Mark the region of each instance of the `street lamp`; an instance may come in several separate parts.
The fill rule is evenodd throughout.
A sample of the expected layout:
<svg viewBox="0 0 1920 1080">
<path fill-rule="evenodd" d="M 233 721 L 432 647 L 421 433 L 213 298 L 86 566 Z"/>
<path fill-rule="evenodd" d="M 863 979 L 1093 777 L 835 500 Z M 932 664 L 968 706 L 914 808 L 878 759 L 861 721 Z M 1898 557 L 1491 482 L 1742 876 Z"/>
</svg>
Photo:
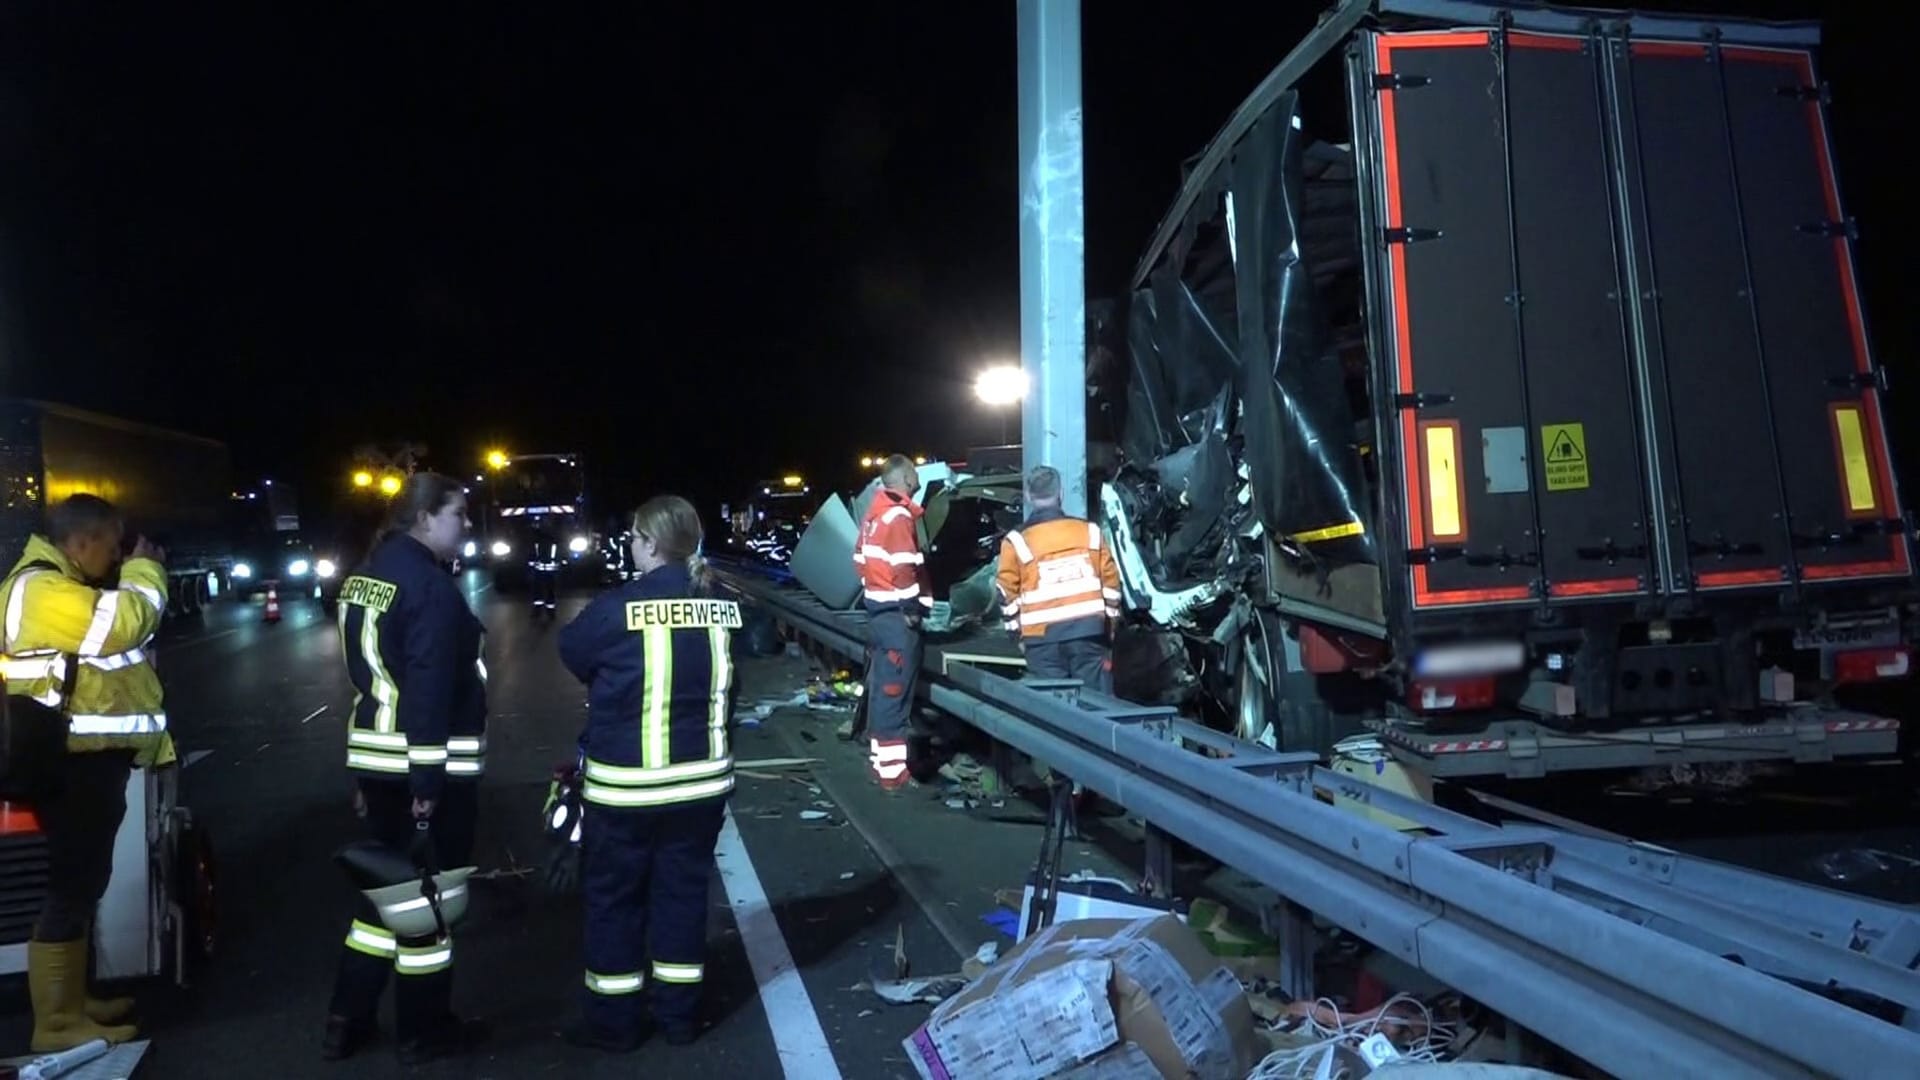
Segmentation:
<svg viewBox="0 0 1920 1080">
<path fill-rule="evenodd" d="M 510 462 L 510 458 L 505 451 L 498 449 L 488 450 L 485 459 L 488 468 L 498 471 L 507 467 Z"/>
<path fill-rule="evenodd" d="M 1027 393 L 1029 384 L 1026 372 L 1020 366 L 1001 364 L 982 370 L 976 378 L 974 386 L 975 393 L 979 400 L 990 407 L 1001 409 L 1001 443 L 1008 443 L 1007 411 L 1016 412 Z"/>
<path fill-rule="evenodd" d="M 363 469 L 352 473 L 352 483 L 355 488 L 364 489 L 373 485 L 374 478 L 371 472 Z"/>
</svg>

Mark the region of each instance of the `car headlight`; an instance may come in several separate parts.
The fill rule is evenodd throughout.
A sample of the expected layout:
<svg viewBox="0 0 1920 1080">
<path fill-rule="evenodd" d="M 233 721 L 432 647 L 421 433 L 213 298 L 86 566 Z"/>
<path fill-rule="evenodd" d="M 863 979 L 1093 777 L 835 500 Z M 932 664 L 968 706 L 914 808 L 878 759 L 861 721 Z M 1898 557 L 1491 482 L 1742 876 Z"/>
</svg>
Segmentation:
<svg viewBox="0 0 1920 1080">
<path fill-rule="evenodd" d="M 232 568 L 231 576 L 236 579 L 250 579 L 253 575 L 253 570 L 250 565 L 244 562 L 234 564 Z"/>
<path fill-rule="evenodd" d="M 311 564 L 307 559 L 299 558 L 289 562 L 287 568 L 288 576 L 293 577 L 300 577 L 305 575 L 311 570 Z"/>
<path fill-rule="evenodd" d="M 583 536 L 575 536 L 568 543 L 569 551 L 575 554 L 582 554 L 589 550 L 590 544 L 587 538 Z"/>
<path fill-rule="evenodd" d="M 315 574 L 322 579 L 330 579 L 337 573 L 337 566 L 332 560 L 323 558 L 317 561 L 314 567 Z"/>
<path fill-rule="evenodd" d="M 501 541 L 495 541 L 491 546 L 490 550 L 493 556 L 497 558 L 503 558 L 507 556 L 511 553 L 512 549 L 510 544 L 503 540 Z"/>
<path fill-rule="evenodd" d="M 477 555 L 478 551 L 478 546 L 476 542 L 469 540 L 463 545 L 462 552 L 464 558 L 471 559 Z"/>
</svg>

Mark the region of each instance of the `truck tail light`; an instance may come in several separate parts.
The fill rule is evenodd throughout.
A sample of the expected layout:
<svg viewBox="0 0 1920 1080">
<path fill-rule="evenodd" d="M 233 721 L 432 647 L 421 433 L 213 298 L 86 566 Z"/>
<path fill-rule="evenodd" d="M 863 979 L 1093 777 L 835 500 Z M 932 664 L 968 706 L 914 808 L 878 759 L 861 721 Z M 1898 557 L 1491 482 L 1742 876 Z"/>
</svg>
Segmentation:
<svg viewBox="0 0 1920 1080">
<path fill-rule="evenodd" d="M 1411 684 L 1410 703 L 1415 710 L 1423 713 L 1473 711 L 1491 707 L 1495 700 L 1496 679 L 1489 677 L 1437 680 L 1416 680 Z"/>
<path fill-rule="evenodd" d="M 1906 677 L 1911 669 L 1911 651 L 1905 646 L 1848 651 L 1835 654 L 1833 658 L 1834 679 L 1840 683 L 1862 683 Z"/>
</svg>

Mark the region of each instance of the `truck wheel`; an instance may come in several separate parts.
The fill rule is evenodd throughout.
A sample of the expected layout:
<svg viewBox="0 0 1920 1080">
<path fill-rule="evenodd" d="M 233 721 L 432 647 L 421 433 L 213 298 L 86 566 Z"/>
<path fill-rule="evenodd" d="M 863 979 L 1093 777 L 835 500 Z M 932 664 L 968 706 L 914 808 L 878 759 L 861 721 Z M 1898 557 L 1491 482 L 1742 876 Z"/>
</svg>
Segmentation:
<svg viewBox="0 0 1920 1080">
<path fill-rule="evenodd" d="M 184 826 L 176 840 L 176 859 L 173 886 L 174 898 L 182 912 L 182 925 L 176 929 L 185 945 L 183 951 L 190 971 L 209 960 L 214 954 L 218 940 L 217 895 L 214 853 L 206 830 L 196 823 Z"/>
</svg>

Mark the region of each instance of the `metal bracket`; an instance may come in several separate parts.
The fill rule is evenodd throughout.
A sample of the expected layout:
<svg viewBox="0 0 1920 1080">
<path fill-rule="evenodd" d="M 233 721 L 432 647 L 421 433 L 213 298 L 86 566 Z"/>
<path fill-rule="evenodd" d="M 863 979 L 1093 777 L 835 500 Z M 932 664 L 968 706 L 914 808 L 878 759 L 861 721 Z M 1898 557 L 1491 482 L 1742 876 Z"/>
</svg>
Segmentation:
<svg viewBox="0 0 1920 1080">
<path fill-rule="evenodd" d="M 1396 227 L 1383 230 L 1384 242 L 1389 245 L 1398 244 L 1409 244 L 1440 239 L 1444 236 L 1443 230 L 1432 228 L 1407 227 Z"/>
<path fill-rule="evenodd" d="M 1808 223 L 1797 226 L 1800 232 L 1828 238 L 1845 238 L 1851 240 L 1858 239 L 1857 223 L 1852 217 L 1839 221 L 1827 221 Z"/>
<path fill-rule="evenodd" d="M 1380 73 L 1372 76 L 1372 88 L 1377 92 L 1424 87 L 1431 84 L 1430 76 L 1401 73 Z"/>
<path fill-rule="evenodd" d="M 1825 82 L 1814 86 L 1800 85 L 1784 85 L 1775 89 L 1778 95 L 1802 102 L 1816 102 L 1823 105 L 1831 105 L 1830 87 Z"/>
<path fill-rule="evenodd" d="M 1876 367 L 1866 372 L 1855 371 L 1844 375 L 1830 377 L 1826 382 L 1831 387 L 1864 391 L 1870 389 L 1884 392 L 1888 390 L 1888 380 L 1885 367 Z"/>
<path fill-rule="evenodd" d="M 1454 395 L 1447 393 L 1405 393 L 1394 396 L 1395 407 L 1399 409 L 1419 409 L 1446 405 L 1454 402 Z"/>
</svg>

